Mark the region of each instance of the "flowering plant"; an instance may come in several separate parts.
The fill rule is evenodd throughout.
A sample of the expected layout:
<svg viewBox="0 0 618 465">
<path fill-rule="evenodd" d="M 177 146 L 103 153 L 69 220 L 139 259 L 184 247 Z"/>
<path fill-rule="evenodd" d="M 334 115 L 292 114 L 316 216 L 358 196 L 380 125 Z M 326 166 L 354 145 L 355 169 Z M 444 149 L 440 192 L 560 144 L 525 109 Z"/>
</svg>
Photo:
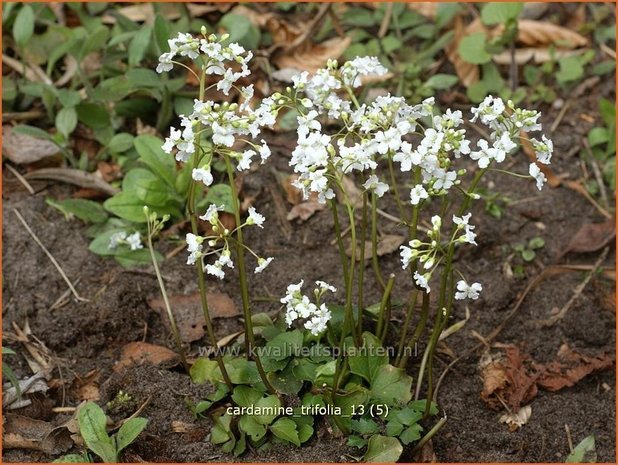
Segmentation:
<svg viewBox="0 0 618 465">
<path fill-rule="evenodd" d="M 525 134 L 541 130 L 540 113 L 517 108 L 513 103 L 489 96 L 472 113 L 471 122 L 486 126 L 488 137 L 473 144 L 467 137 L 462 111 L 439 112 L 433 97 L 413 106 L 398 96 L 381 96 L 361 104 L 356 93 L 366 77 L 388 72 L 375 57 L 359 57 L 340 65 L 333 60 L 315 74 L 301 73 L 294 77 L 292 86 L 252 106 L 253 86 L 239 87 L 237 82 L 250 74 L 251 51 L 202 30 L 201 39 L 184 33 L 169 41 L 170 51 L 161 55 L 157 72 L 171 72 L 176 65 L 187 68 L 201 83 L 192 114 L 181 116 L 181 129 L 172 128 L 162 149 L 192 167 L 187 208 L 193 230 L 186 235 L 188 262 L 196 271 L 208 334 L 216 348 L 205 288 L 206 276 L 222 280 L 230 269 L 238 272 L 244 317 L 246 357 L 224 356 L 216 349 L 213 358 L 200 358 L 190 369 L 195 382 L 211 381 L 217 390 L 199 406 L 199 412 L 232 399 L 236 407 L 215 413 L 211 439 L 229 453 L 242 454 L 248 441 L 257 446 L 270 438 L 299 445 L 313 436 L 315 414 L 324 415 L 339 432 L 349 436 L 349 445 L 367 448 L 365 459 L 396 460 L 407 443 L 420 446 L 441 428 L 444 418 L 422 437 L 420 420 L 438 412 L 434 403 L 433 354 L 456 300 L 478 299 L 483 287 L 462 273 L 454 258 L 458 247 L 478 244 L 470 208 L 481 178 L 490 170 L 533 179 L 540 190 L 545 180 L 541 165 L 550 163 L 553 143 L 544 137 L 529 140 L 537 153 L 537 162 L 530 164 L 527 174 L 510 173 L 497 167 L 516 151 Z M 243 229 L 253 226 L 261 227 L 266 219 L 252 207 L 242 221 L 235 181 L 237 172 L 247 170 L 254 161 L 266 162 L 271 152 L 260 131 L 274 124 L 282 107 L 298 111 L 297 144 L 289 161 L 298 178 L 294 185 L 308 198 L 311 194 L 331 208 L 344 285 L 342 307 L 331 302 L 338 290 L 326 282 L 317 281 L 311 298 L 303 292 L 304 281 L 289 285 L 281 300 L 286 313 L 274 321 L 268 315 L 252 312 L 247 280 L 246 251 L 256 258 L 254 273 L 262 273 L 274 259 L 257 254 L 243 241 Z M 384 276 L 378 257 L 378 203 L 391 196 L 397 205 L 400 223 L 409 238 L 400 248 L 402 276 Z M 225 164 L 236 226 L 228 230 L 218 217 L 223 206 L 212 203 L 204 213 L 196 208 L 196 194 L 213 183 L 212 166 L 219 160 Z M 394 344 L 387 345 L 395 279 L 413 282 L 402 330 Z M 364 246 L 367 239 L 371 242 L 371 260 L 374 278 L 383 295 L 374 313 L 367 312 L 365 299 Z M 415 382 L 406 372 L 411 351 L 425 333 L 430 315 L 434 318 Z M 233 87 L 241 94 L 241 103 L 205 101 L 207 77 L 225 97 Z M 351 253 L 347 254 L 339 208 L 344 209 L 349 231 Z M 408 334 L 417 306 L 421 310 L 412 335 Z M 287 395 L 300 398 L 293 409 L 285 404 Z M 199 74 L 178 59 L 193 59 Z M 358 180 L 362 199 L 354 200 L 354 191 L 359 189 L 349 178 Z M 424 213 L 431 212 L 429 228 L 423 228 Z M 478 165 L 470 181 L 466 175 L 471 164 Z M 209 225 L 208 234 L 201 234 L 200 222 Z M 116 237 L 118 243 L 131 243 L 129 237 Z M 387 456 L 379 455 L 380 450 L 391 450 Z"/>
</svg>

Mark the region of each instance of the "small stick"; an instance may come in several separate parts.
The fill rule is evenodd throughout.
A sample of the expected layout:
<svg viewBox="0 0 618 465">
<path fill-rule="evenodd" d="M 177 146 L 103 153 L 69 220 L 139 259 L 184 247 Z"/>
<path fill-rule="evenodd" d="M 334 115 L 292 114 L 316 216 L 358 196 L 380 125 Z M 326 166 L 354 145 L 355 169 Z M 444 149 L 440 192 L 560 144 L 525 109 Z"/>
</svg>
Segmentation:
<svg viewBox="0 0 618 465">
<path fill-rule="evenodd" d="M 26 121 L 39 119 L 44 117 L 46 113 L 36 110 L 30 110 L 32 111 L 16 112 L 8 112 L 2 114 L 2 122 L 15 121 Z"/>
<path fill-rule="evenodd" d="M 383 38 L 386 34 L 390 25 L 391 20 L 393 11 L 393 3 L 389 2 L 390 3 L 387 3 L 385 14 L 379 30 L 378 35 L 379 38 Z"/>
<path fill-rule="evenodd" d="M 48 308 L 48 312 L 50 312 L 66 304 L 66 300 L 69 296 L 72 290 L 68 289 L 61 294 L 61 296 Z M 81 277 L 75 281 L 75 285 L 76 285 L 81 281 Z"/>
<path fill-rule="evenodd" d="M 571 104 L 571 100 L 568 100 L 563 106 L 560 111 L 555 120 L 550 128 L 550 133 L 554 133 L 558 127 L 565 115 Z"/>
<path fill-rule="evenodd" d="M 588 140 L 585 137 L 583 140 L 583 144 L 589 156 L 590 161 L 599 189 L 599 193 L 601 197 L 604 207 L 608 207 L 609 203 L 607 194 L 605 186 L 598 162 L 593 154 Z"/>
<path fill-rule="evenodd" d="M 568 425 L 568 424 L 565 423 L 565 430 L 567 438 L 569 449 L 571 454 L 573 451 L 573 444 L 570 429 Z"/>
<path fill-rule="evenodd" d="M 54 265 L 62 277 L 69 287 L 75 298 L 79 301 L 85 302 L 89 300 L 80 296 L 75 289 L 73 285 L 59 264 L 53 256 L 42 243 L 40 240 L 32 230 L 20 213 L 14 208 L 13 211 L 23 225 L 31 236 L 35 241 L 41 248 L 45 253 Z"/>
<path fill-rule="evenodd" d="M 9 164 L 8 163 L 5 165 L 10 172 L 20 181 L 29 192 L 32 196 L 36 193 L 32 187 L 24 177 L 16 170 Z"/>
<path fill-rule="evenodd" d="M 52 412 L 57 413 L 71 413 L 76 411 L 78 409 L 75 407 L 54 407 L 53 409 L 52 407 Z"/>
</svg>

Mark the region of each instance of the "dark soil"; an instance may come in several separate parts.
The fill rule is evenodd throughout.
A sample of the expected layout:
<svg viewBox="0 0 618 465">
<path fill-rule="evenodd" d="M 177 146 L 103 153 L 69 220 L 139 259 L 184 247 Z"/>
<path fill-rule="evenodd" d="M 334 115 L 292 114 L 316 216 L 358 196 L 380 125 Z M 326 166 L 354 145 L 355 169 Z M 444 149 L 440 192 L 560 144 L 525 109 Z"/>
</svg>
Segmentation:
<svg viewBox="0 0 618 465">
<path fill-rule="evenodd" d="M 31 197 L 7 171 L 3 175 L 3 333 L 13 333 L 12 324 L 25 325 L 53 352 L 58 368 L 53 377 L 69 381 L 94 369 L 100 370 L 100 406 L 114 398 L 120 389 L 131 394 L 136 406 L 111 415 L 116 421 L 131 414 L 142 403 L 149 400 L 141 415 L 149 419 L 148 430 L 125 452 L 126 461 L 191 462 L 239 460 L 224 454 L 206 439 L 211 423 L 208 418 L 195 420 L 185 403 L 203 398 L 211 388 L 194 385 L 178 367 L 169 369 L 145 365 L 118 372 L 112 369 L 126 343 L 141 340 L 174 348 L 158 314 L 148 308 L 147 299 L 160 296 L 155 276 L 150 267 L 131 271 L 89 253 L 85 226 L 78 221 L 69 221 L 45 203 L 45 197 L 65 198 L 73 192 L 66 186 L 35 184 L 38 193 Z M 483 384 L 477 370 L 482 350 L 457 363 L 444 379 L 438 398 L 441 412 L 449 417 L 445 427 L 432 443 L 439 462 L 563 462 L 569 451 L 565 425 L 570 429 L 574 443 L 594 433 L 599 462 L 615 462 L 615 371 L 590 375 L 575 386 L 556 393 L 542 392 L 532 402 L 532 415 L 527 425 L 514 433 L 498 421 L 499 414 L 488 409 L 479 396 Z M 481 298 L 470 305 L 471 319 L 462 330 L 447 339 L 447 346 L 456 357 L 479 342 L 473 333 L 486 336 L 503 321 L 528 283 L 546 266 L 552 264 L 581 225 L 603 219 L 581 195 L 564 187 L 538 192 L 531 182 L 493 174 L 483 181 L 485 189 L 503 192 L 513 203 L 498 220 L 483 212 L 483 202 L 476 202 L 472 222 L 477 225 L 479 247 L 465 249 L 460 257 L 467 273 L 484 284 Z M 562 320 L 550 328 L 540 328 L 537 322 L 565 304 L 585 275 L 569 273 L 547 279 L 527 296 L 519 311 L 494 342 L 515 344 L 542 363 L 553 361 L 561 343 L 588 354 L 615 353 L 615 309 L 603 302 L 614 293 L 613 283 L 595 277 Z M 336 247 L 329 244 L 333 227 L 330 211 L 319 212 L 302 225 L 291 224 L 289 240 L 281 231 L 272 195 L 275 178 L 267 166 L 245 177 L 245 194 L 258 194 L 254 206 L 269 219 L 264 230 L 252 231 L 246 239 L 262 254 L 277 257 L 266 273 L 250 277 L 253 296 L 279 298 L 291 281 L 324 279 L 342 289 Z M 554 171 L 577 179 L 581 174 L 577 155 L 565 156 L 592 126 L 579 117 L 585 112 L 600 121 L 596 110 L 599 94 L 613 99 L 613 81 L 575 104 L 552 137 L 556 145 Z M 317 435 L 302 448 L 274 446 L 267 451 L 249 451 L 240 460 L 288 462 L 345 462 L 360 454 L 318 422 Z M 58 261 L 81 295 L 91 300 L 83 303 L 72 300 L 52 311 L 48 310 L 67 288 L 56 269 L 18 221 L 12 209 L 18 210 Z M 192 268 L 185 265 L 184 251 L 162 264 L 169 294 L 190 294 L 197 290 Z M 505 271 L 507 262 L 515 263 L 511 245 L 541 235 L 547 242 L 533 263 L 526 265 L 524 278 L 514 278 Z M 4 450 L 4 461 L 51 461 L 54 457 L 28 450 Z M 73 390 L 56 388 L 47 393 L 54 406 L 76 406 L 80 401 Z M 210 284 L 231 296 L 240 308 L 240 299 L 234 278 Z M 222 337 L 241 327 L 237 320 L 216 320 L 217 337 Z M 48 408 L 31 414 L 59 425 L 71 416 L 55 413 Z M 583 255 L 568 254 L 560 263 L 593 264 L 599 253 Z M 402 277 L 397 253 L 383 258 L 383 273 L 393 272 Z M 31 373 L 20 354 L 7 359 L 20 377 Z M 380 299 L 369 267 L 366 302 L 374 303 Z M 277 311 L 278 305 L 261 298 L 252 309 L 253 313 Z M 271 163 L 281 171 L 288 171 L 286 156 L 279 152 Z M 525 172 L 528 163 L 522 153 L 512 158 L 516 171 Z M 404 300 L 411 284 L 400 280 L 394 299 Z M 437 376 L 452 359 L 442 353 L 436 363 Z M 458 304 L 452 318 L 454 322 L 464 318 L 465 308 Z M 384 219 L 382 233 L 396 232 L 397 226 Z M 183 422 L 188 432 L 173 432 L 172 423 Z M 402 313 L 394 313 L 392 330 L 401 326 Z M 551 123 L 559 110 L 548 109 L 545 121 Z M 410 360 L 409 371 L 415 377 L 419 360 Z M 612 264 L 615 255 L 612 247 L 606 263 Z M 176 244 L 157 245 L 169 252 Z M 18 351 L 23 350 L 17 343 L 4 343 Z M 289 142 L 291 136 L 277 138 L 281 144 Z M 198 342 L 192 348 L 197 355 Z"/>
</svg>

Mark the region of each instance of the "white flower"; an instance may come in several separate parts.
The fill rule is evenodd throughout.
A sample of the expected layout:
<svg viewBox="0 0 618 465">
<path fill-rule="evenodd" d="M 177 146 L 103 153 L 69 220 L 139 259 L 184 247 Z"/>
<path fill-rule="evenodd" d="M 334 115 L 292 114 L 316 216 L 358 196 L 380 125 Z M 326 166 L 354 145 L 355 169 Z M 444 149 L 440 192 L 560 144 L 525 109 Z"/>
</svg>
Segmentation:
<svg viewBox="0 0 618 465">
<path fill-rule="evenodd" d="M 544 174 L 536 163 L 531 163 L 529 169 L 529 173 L 536 181 L 536 185 L 538 189 L 538 190 L 542 190 L 544 184 L 547 180 L 546 176 Z"/>
<path fill-rule="evenodd" d="M 270 257 L 265 259 L 263 258 L 259 258 L 258 261 L 258 265 L 255 269 L 254 272 L 255 274 L 260 273 L 272 262 L 273 258 L 274 257 Z"/>
<path fill-rule="evenodd" d="M 389 189 L 388 184 L 379 181 L 379 178 L 375 175 L 371 175 L 362 186 L 367 190 L 371 190 L 375 192 L 378 197 L 382 197 Z"/>
<path fill-rule="evenodd" d="M 417 205 L 424 199 L 428 199 L 429 195 L 423 186 L 419 184 L 412 188 L 410 194 L 410 200 L 412 205 Z"/>
<path fill-rule="evenodd" d="M 499 98 L 495 98 L 490 95 L 489 94 L 479 106 L 478 108 L 472 108 L 471 110 L 474 115 L 474 117 L 469 121 L 474 122 L 480 117 L 481 122 L 486 125 L 489 125 L 504 113 L 505 107 L 504 102 Z"/>
<path fill-rule="evenodd" d="M 403 269 L 407 269 L 411 260 L 416 256 L 416 251 L 413 251 L 412 248 L 405 246 L 401 245 L 403 246 L 400 246 L 401 252 L 400 251 L 402 266 Z"/>
<path fill-rule="evenodd" d="M 305 323 L 304 327 L 310 331 L 312 335 L 317 336 L 323 332 L 327 329 L 327 324 L 331 318 L 331 312 L 327 308 L 325 304 L 322 304 L 319 309 L 314 310 L 314 316 L 310 320 Z"/>
<path fill-rule="evenodd" d="M 218 215 L 218 211 L 224 211 L 224 205 L 217 206 L 214 204 L 210 204 L 205 214 L 199 217 L 199 218 L 212 224 L 213 226 L 217 224 L 219 218 Z"/>
<path fill-rule="evenodd" d="M 112 250 L 117 248 L 120 244 L 126 243 L 127 235 L 127 233 L 123 231 L 119 231 L 111 235 L 108 247 L 108 249 Z"/>
<path fill-rule="evenodd" d="M 226 266 L 233 269 L 234 267 L 233 263 L 230 257 L 231 253 L 227 250 L 224 250 L 219 258 L 212 264 L 206 265 L 205 269 L 208 274 L 212 275 L 221 279 L 225 278 L 225 274 L 222 267 Z"/>
<path fill-rule="evenodd" d="M 432 186 L 434 190 L 440 191 L 441 190 L 447 190 L 451 188 L 454 184 L 458 174 L 454 171 L 447 171 L 443 169 L 439 168 L 433 171 L 432 175 L 434 179 L 434 182 Z"/>
<path fill-rule="evenodd" d="M 240 107 L 239 107 L 241 111 L 245 111 L 248 108 L 252 98 L 253 98 L 254 92 L 254 86 L 252 83 L 250 86 L 244 87 L 241 88 L 241 94 L 244 100 Z"/>
<path fill-rule="evenodd" d="M 322 290 L 328 290 L 334 293 L 337 291 L 335 287 L 323 281 L 318 280 L 314 283 Z"/>
<path fill-rule="evenodd" d="M 237 168 L 239 171 L 248 170 L 250 167 L 252 159 L 252 157 L 256 155 L 256 152 L 252 150 L 247 150 L 242 153 L 240 160 L 238 162 Z"/>
<path fill-rule="evenodd" d="M 195 235 L 191 233 L 186 234 L 187 251 L 189 252 L 189 256 L 187 260 L 187 264 L 191 265 L 195 264 L 196 260 L 202 255 L 202 247 L 203 237 Z"/>
<path fill-rule="evenodd" d="M 141 238 L 139 232 L 134 232 L 133 234 L 129 235 L 126 239 L 126 241 L 132 251 L 144 248 L 141 242 Z"/>
<path fill-rule="evenodd" d="M 220 279 L 222 279 L 226 276 L 222 268 L 218 267 L 216 263 L 214 264 L 209 264 L 205 266 L 206 273 L 214 276 Z"/>
<path fill-rule="evenodd" d="M 469 225 L 468 223 L 471 216 L 471 212 L 461 217 L 453 216 L 453 222 L 457 227 L 458 230 L 464 229 L 464 234 L 457 239 L 460 242 L 469 243 L 474 245 L 478 245 L 475 241 L 476 235 L 473 231 L 476 227 L 473 225 Z"/>
<path fill-rule="evenodd" d="M 537 161 L 547 165 L 551 163 L 551 159 L 553 152 L 553 142 L 545 137 L 545 135 L 542 135 L 542 141 L 539 141 L 533 138 L 531 141 L 532 144 L 536 153 Z"/>
<path fill-rule="evenodd" d="M 209 166 L 206 168 L 196 168 L 192 170 L 192 177 L 194 181 L 201 182 L 206 186 L 210 186 L 213 182 L 213 177 Z"/>
<path fill-rule="evenodd" d="M 430 291 L 430 287 L 428 283 L 428 280 L 430 276 L 429 274 L 422 275 L 418 273 L 418 271 L 417 270 L 414 274 L 414 278 L 416 285 L 424 289 L 428 294 Z"/>
<path fill-rule="evenodd" d="M 477 144 L 480 149 L 479 151 L 472 151 L 470 154 L 470 159 L 478 161 L 478 166 L 481 168 L 487 168 L 492 160 L 495 160 L 500 162 L 504 160 L 505 156 L 505 152 L 498 149 L 494 147 L 490 147 L 487 141 L 483 139 L 480 139 Z"/>
<path fill-rule="evenodd" d="M 261 163 L 264 163 L 271 155 L 271 151 L 269 147 L 266 142 L 262 138 L 261 142 L 263 145 L 259 147 L 259 154 L 261 159 Z"/>
<path fill-rule="evenodd" d="M 442 220 L 440 216 L 436 215 L 435 215 L 431 217 L 431 221 L 433 228 L 431 228 L 435 231 L 439 231 L 441 227 L 442 223 Z"/>
<path fill-rule="evenodd" d="M 250 225 L 254 225 L 254 224 L 260 227 L 261 228 L 263 228 L 263 224 L 265 220 L 264 216 L 258 213 L 254 207 L 249 207 L 248 211 L 249 215 L 248 219 L 247 219 L 246 223 Z"/>
<path fill-rule="evenodd" d="M 167 53 L 163 53 L 159 58 L 159 63 L 156 68 L 156 73 L 168 72 L 173 69 L 173 65 L 172 61 L 174 57 L 174 53 L 169 52 Z"/>
<path fill-rule="evenodd" d="M 457 284 L 457 288 L 458 292 L 455 293 L 455 300 L 462 300 L 466 299 L 477 300 L 482 289 L 482 285 L 478 282 L 471 285 L 468 285 L 464 280 L 460 280 Z"/>
<path fill-rule="evenodd" d="M 172 127 L 170 130 L 170 136 L 166 138 L 165 142 L 162 146 L 162 149 L 165 153 L 170 154 L 176 145 L 181 139 L 182 135 L 182 131 Z"/>
</svg>

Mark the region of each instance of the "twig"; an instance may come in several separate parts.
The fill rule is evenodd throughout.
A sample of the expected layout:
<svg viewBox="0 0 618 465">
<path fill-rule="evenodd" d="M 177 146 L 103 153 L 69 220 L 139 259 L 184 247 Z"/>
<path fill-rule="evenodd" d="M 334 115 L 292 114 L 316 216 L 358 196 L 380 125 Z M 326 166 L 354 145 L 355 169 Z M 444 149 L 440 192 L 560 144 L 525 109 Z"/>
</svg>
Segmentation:
<svg viewBox="0 0 618 465">
<path fill-rule="evenodd" d="M 567 100 L 562 107 L 559 113 L 550 128 L 550 133 L 554 133 L 558 127 L 565 115 L 571 104 L 571 100 Z"/>
<path fill-rule="evenodd" d="M 583 144 L 589 157 L 589 160 L 593 170 L 597 184 L 599 188 L 599 192 L 604 207 L 606 208 L 609 206 L 609 202 L 606 190 L 601 171 L 595 156 L 593 154 L 591 148 L 587 139 L 583 137 Z"/>
<path fill-rule="evenodd" d="M 39 119 L 44 117 L 45 113 L 41 111 L 35 110 L 19 112 L 7 112 L 2 114 L 2 122 L 15 121 L 26 121 Z"/>
<path fill-rule="evenodd" d="M 600 49 L 611 58 L 615 60 L 616 58 L 616 54 L 615 50 L 611 49 L 611 48 L 604 44 L 601 44 Z"/>
<path fill-rule="evenodd" d="M 558 313 L 545 320 L 540 321 L 539 323 L 542 327 L 546 327 L 554 325 L 558 321 L 562 319 L 577 299 L 582 293 L 594 275 L 596 271 L 607 257 L 609 251 L 609 247 L 606 247 L 601 254 L 595 263 L 592 271 L 589 272 L 585 278 L 575 289 L 571 297 Z"/>
<path fill-rule="evenodd" d="M 568 424 L 565 423 L 565 430 L 570 453 L 574 452 L 573 451 L 573 444 L 570 429 L 568 425 Z"/>
<path fill-rule="evenodd" d="M 378 38 L 383 38 L 386 34 L 390 25 L 391 20 L 393 11 L 393 3 L 389 2 L 386 6 L 385 14 L 382 21 L 378 34 Z"/>
<path fill-rule="evenodd" d="M 20 181 L 29 192 L 32 196 L 36 193 L 32 187 L 24 177 L 16 170 L 9 164 L 8 163 L 5 165 L 10 172 Z"/>
<path fill-rule="evenodd" d="M 51 180 L 63 182 L 79 186 L 79 187 L 95 189 L 112 196 L 119 192 L 120 190 L 93 174 L 76 169 L 64 168 L 43 168 L 29 173 L 25 175 L 25 179 L 44 180 Z"/>
<path fill-rule="evenodd" d="M 69 287 L 75 298 L 79 301 L 85 302 L 89 300 L 80 296 L 75 289 L 73 285 L 59 264 L 53 256 L 43 244 L 33 231 L 19 212 L 14 208 L 13 211 L 23 225 L 31 236 L 35 241 L 41 248 L 45 253 L 54 265 L 62 277 Z"/>
<path fill-rule="evenodd" d="M 71 292 L 71 290 L 67 288 L 61 295 L 48 309 L 47 311 L 50 312 L 66 304 L 66 300 Z M 75 281 L 74 285 L 76 285 L 81 281 L 81 277 L 80 277 Z"/>
</svg>

